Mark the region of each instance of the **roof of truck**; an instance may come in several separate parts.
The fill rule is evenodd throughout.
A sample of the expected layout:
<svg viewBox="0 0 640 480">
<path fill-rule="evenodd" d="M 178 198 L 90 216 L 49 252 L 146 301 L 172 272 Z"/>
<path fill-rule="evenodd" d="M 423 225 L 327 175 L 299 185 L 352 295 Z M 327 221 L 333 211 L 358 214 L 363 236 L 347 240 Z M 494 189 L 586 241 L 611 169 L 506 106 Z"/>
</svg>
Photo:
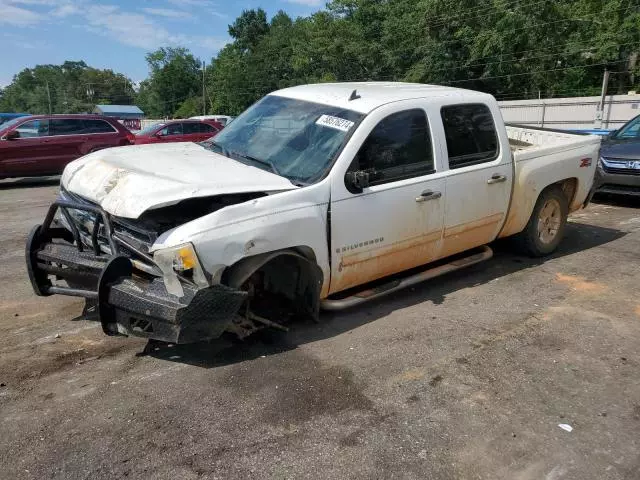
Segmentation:
<svg viewBox="0 0 640 480">
<path fill-rule="evenodd" d="M 390 82 L 346 82 L 344 83 L 325 83 L 302 85 L 284 89 L 271 93 L 274 95 L 325 104 L 364 113 L 368 113 L 379 106 L 389 103 L 408 99 L 454 97 L 469 99 L 483 100 L 492 99 L 491 95 L 475 91 L 443 86 L 414 83 Z M 349 100 L 355 90 L 359 98 Z"/>
</svg>

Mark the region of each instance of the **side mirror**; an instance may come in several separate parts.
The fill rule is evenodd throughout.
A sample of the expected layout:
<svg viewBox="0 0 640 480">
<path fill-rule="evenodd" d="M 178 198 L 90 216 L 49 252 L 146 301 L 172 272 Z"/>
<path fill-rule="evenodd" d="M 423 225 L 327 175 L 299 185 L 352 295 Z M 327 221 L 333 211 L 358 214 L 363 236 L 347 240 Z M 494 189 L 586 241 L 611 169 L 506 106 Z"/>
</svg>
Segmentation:
<svg viewBox="0 0 640 480">
<path fill-rule="evenodd" d="M 20 138 L 20 132 L 17 130 L 12 130 L 7 133 L 4 138 L 7 140 L 15 140 L 19 138 Z"/>
<path fill-rule="evenodd" d="M 345 174 L 345 183 L 349 191 L 353 193 L 361 193 L 366 188 L 370 186 L 370 173 L 367 171 L 352 171 Z"/>
</svg>

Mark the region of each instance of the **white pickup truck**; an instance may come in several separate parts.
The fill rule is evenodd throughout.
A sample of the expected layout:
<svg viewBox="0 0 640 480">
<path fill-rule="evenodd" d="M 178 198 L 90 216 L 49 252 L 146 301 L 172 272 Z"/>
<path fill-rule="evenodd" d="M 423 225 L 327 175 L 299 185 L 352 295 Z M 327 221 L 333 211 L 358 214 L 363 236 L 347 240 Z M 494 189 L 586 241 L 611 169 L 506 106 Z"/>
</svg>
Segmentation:
<svg viewBox="0 0 640 480">
<path fill-rule="evenodd" d="M 96 309 L 105 333 L 135 335 L 179 344 L 213 338 L 228 330 L 243 336 L 266 326 L 281 329 L 293 317 L 350 307 L 415 283 L 492 257 L 488 244 L 496 239 L 517 235 L 525 252 L 537 256 L 553 253 L 562 237 L 568 214 L 588 203 L 599 153 L 600 138 L 544 130 L 505 126 L 495 99 L 484 93 L 429 85 L 393 83 L 347 83 L 298 86 L 274 92 L 250 107 L 215 137 L 201 144 L 185 143 L 120 147 L 94 152 L 68 165 L 62 177 L 60 194 L 43 223 L 33 228 L 26 249 L 27 267 L 34 290 L 39 295 L 63 294 L 87 298 L 87 310 Z"/>
</svg>

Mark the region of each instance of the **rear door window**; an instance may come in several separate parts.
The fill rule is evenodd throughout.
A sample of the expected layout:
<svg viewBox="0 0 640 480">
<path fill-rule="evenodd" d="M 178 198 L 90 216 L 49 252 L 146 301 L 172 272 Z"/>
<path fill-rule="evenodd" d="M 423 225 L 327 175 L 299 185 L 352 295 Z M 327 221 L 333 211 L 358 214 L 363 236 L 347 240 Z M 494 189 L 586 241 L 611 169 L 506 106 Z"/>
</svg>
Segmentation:
<svg viewBox="0 0 640 480">
<path fill-rule="evenodd" d="M 200 126 L 202 134 L 203 133 L 211 133 L 211 134 L 215 133 L 220 130 L 217 129 L 213 126 L 209 124 L 205 123 L 201 123 Z"/>
<path fill-rule="evenodd" d="M 441 113 L 446 139 L 449 161 L 449 168 L 453 169 L 493 161 L 498 157 L 498 139 L 492 115 L 488 107 L 482 104 L 466 104 L 464 105 L 454 105 L 442 107 Z"/>
<path fill-rule="evenodd" d="M 184 123 L 183 124 L 183 134 L 187 135 L 192 134 L 197 134 L 202 133 L 201 129 L 201 125 L 202 125 L 199 121 L 198 123 L 194 122 L 186 122 Z"/>
<path fill-rule="evenodd" d="M 83 121 L 84 126 L 84 130 L 82 133 L 90 134 L 97 133 L 113 133 L 117 131 L 112 125 L 107 122 L 103 120 L 97 119 L 87 119 Z"/>
<path fill-rule="evenodd" d="M 49 127 L 50 135 L 56 136 L 73 135 L 82 134 L 84 129 L 83 120 L 79 119 L 50 119 L 50 125 Z"/>
<path fill-rule="evenodd" d="M 49 121 L 45 119 L 40 120 L 33 120 L 25 122 L 20 125 L 16 129 L 20 134 L 20 138 L 29 138 L 36 137 L 49 136 Z"/>
</svg>

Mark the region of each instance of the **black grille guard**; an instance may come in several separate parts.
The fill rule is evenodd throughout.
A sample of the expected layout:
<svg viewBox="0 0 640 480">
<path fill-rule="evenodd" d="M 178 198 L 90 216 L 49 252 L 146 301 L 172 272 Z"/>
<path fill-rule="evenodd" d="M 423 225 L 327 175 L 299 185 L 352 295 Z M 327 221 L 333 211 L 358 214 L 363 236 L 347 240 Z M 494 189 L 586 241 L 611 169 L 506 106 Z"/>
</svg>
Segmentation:
<svg viewBox="0 0 640 480">
<path fill-rule="evenodd" d="M 244 301 L 247 293 L 220 284 L 203 288 L 187 283 L 183 284 L 184 296 L 179 298 L 167 292 L 162 277 L 133 269 L 135 261 L 122 253 L 132 253 L 156 267 L 150 255 L 137 249 L 115 232 L 110 215 L 97 205 L 58 199 L 51 205 L 43 223 L 34 227 L 28 237 L 25 254 L 27 270 L 34 292 L 41 297 L 57 294 L 86 298 L 87 305 L 96 306 L 103 331 L 109 335 L 132 335 L 174 343 L 187 343 L 215 338 L 225 330 Z M 94 213 L 96 218 L 91 233 L 91 248 L 85 248 L 79 231 L 69 213 L 69 208 Z M 111 253 L 106 255 L 100 248 L 98 236 L 101 224 Z M 54 219 L 59 210 L 72 230 L 54 226 Z M 51 277 L 67 282 L 67 287 L 52 282 Z"/>
</svg>

